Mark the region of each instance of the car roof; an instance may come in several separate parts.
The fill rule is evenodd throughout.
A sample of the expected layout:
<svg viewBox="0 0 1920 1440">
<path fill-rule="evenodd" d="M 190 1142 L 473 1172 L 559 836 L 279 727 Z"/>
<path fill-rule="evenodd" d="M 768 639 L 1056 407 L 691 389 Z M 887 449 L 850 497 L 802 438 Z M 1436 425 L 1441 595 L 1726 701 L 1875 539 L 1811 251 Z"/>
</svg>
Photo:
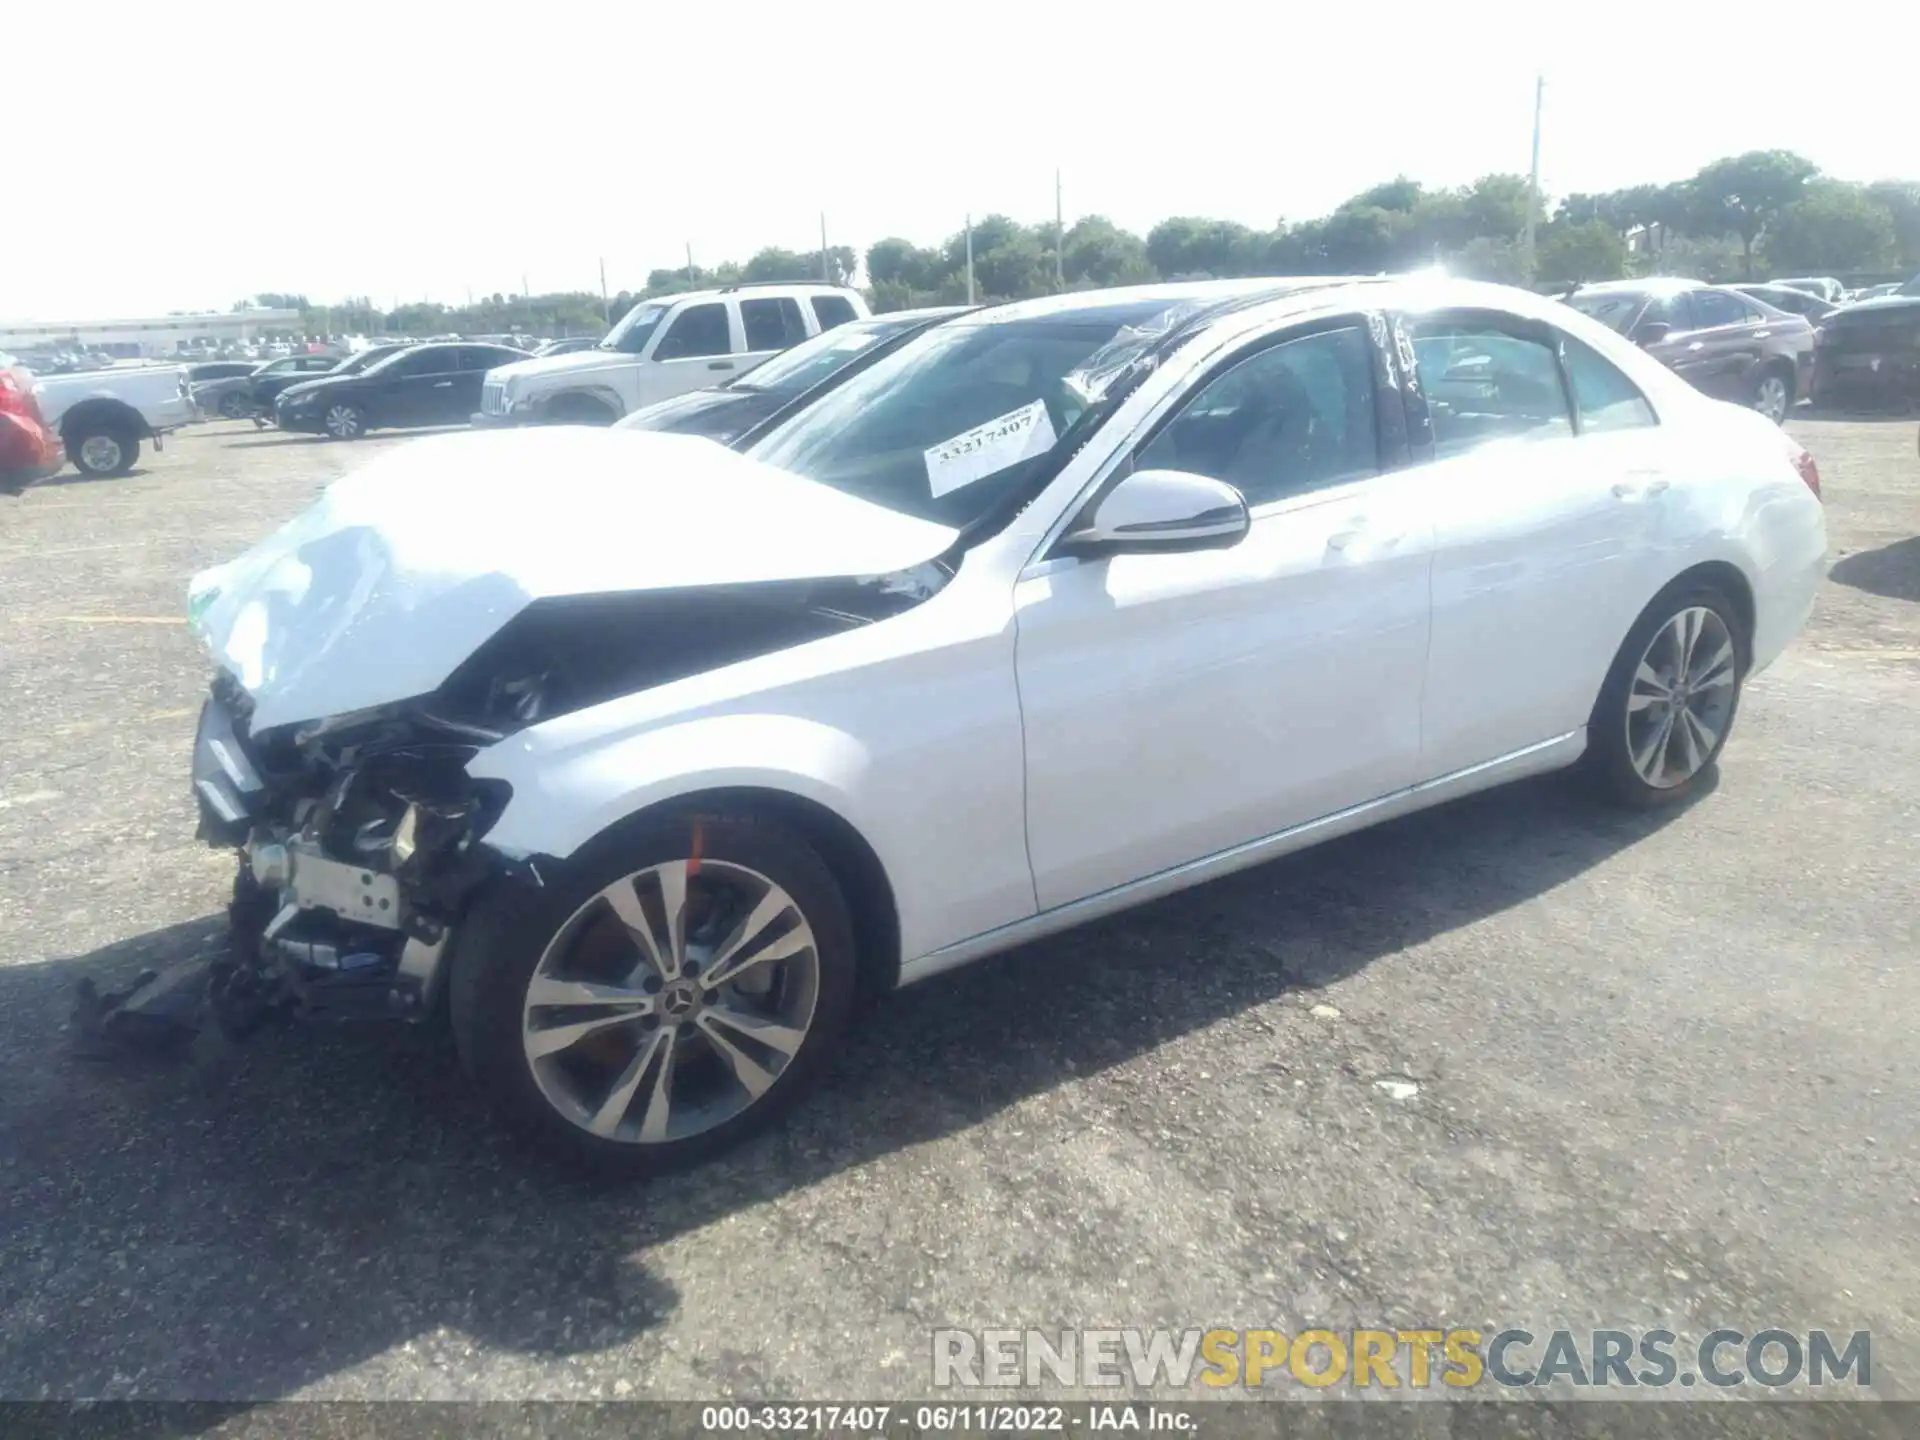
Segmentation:
<svg viewBox="0 0 1920 1440">
<path fill-rule="evenodd" d="M 780 281 L 776 282 L 742 282 L 644 297 L 635 304 L 657 304 L 666 305 L 689 300 L 706 300 L 734 294 L 750 296 L 755 292 L 774 294 L 782 291 L 850 294 L 849 287 L 816 281 Z"/>
<path fill-rule="evenodd" d="M 1386 277 L 1325 276 L 1321 277 L 1258 277 L 1224 280 L 1163 282 L 1157 284 L 1067 293 L 987 306 L 973 313 L 960 323 L 991 324 L 1051 321 L 1125 325 L 1180 306 L 1192 306 L 1191 321 L 1250 304 L 1377 281 Z"/>
</svg>

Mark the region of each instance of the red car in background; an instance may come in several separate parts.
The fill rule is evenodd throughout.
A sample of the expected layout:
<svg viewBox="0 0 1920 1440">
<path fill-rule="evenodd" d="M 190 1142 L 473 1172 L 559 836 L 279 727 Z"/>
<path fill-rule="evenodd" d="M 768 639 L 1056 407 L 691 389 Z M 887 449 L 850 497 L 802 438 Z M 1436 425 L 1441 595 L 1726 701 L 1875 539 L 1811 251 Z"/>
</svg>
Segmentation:
<svg viewBox="0 0 1920 1440">
<path fill-rule="evenodd" d="M 0 492 L 18 493 L 26 484 L 59 471 L 66 458 L 59 437 L 46 426 L 33 391 L 33 375 L 8 355 L 0 354 Z"/>
</svg>

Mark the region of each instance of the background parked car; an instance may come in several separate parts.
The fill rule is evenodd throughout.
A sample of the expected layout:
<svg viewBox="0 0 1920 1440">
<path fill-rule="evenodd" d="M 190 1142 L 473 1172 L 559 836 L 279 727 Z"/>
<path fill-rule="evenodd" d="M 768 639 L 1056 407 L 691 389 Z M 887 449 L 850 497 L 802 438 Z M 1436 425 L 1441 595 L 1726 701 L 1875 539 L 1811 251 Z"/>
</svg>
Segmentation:
<svg viewBox="0 0 1920 1440">
<path fill-rule="evenodd" d="M 486 372 L 525 357 L 524 352 L 502 346 L 463 342 L 406 346 L 357 371 L 344 370 L 286 388 L 275 401 L 275 421 L 285 430 L 326 435 L 336 439 L 356 439 L 370 429 L 463 424 L 478 405 Z"/>
<path fill-rule="evenodd" d="M 34 393 L 47 424 L 57 430 L 67 455 L 82 473 L 97 476 L 125 474 L 136 463 L 143 440 L 159 448 L 166 434 L 198 418 L 183 366 L 134 365 L 129 367 L 35 378 Z"/>
<path fill-rule="evenodd" d="M 725 385 L 693 391 L 641 409 L 619 421 L 615 429 L 641 429 L 700 435 L 731 446 L 752 436 L 757 427 L 808 394 L 860 371 L 929 326 L 967 310 L 957 306 L 902 311 L 847 323 L 777 355 Z"/>
<path fill-rule="evenodd" d="M 1823 325 L 1816 348 L 1812 393 L 1816 404 L 1860 404 L 1874 407 L 1920 403 L 1920 295 L 1899 294 L 1863 301 L 1837 309 Z"/>
<path fill-rule="evenodd" d="M 33 374 L 13 357 L 0 352 L 0 493 L 16 493 L 26 484 L 57 472 L 65 462 L 64 450 L 57 434 L 46 424 L 35 395 Z"/>
<path fill-rule="evenodd" d="M 1801 315 L 1817 326 L 1839 306 L 1812 293 L 1783 285 L 1768 283 L 1735 284 L 1729 287 L 1786 313 Z"/>
<path fill-rule="evenodd" d="M 1810 394 L 1814 345 L 1812 324 L 1803 317 L 1787 314 L 1735 290 L 1676 278 L 1602 283 L 1579 288 L 1563 298 L 1565 303 L 1626 336 L 1706 395 L 1748 405 L 1782 422 L 1796 400 Z"/>
<path fill-rule="evenodd" d="M 523 361 L 491 377 L 472 421 L 477 425 L 563 423 L 608 425 L 646 405 L 738 376 L 765 359 L 826 330 L 869 314 L 865 299 L 853 290 L 816 283 L 740 284 L 638 302 L 592 351 Z"/>
<path fill-rule="evenodd" d="M 1813 294 L 1835 305 L 1842 303 L 1847 299 L 1848 293 L 1844 285 L 1835 277 L 1791 277 L 1773 279 L 1770 284 Z"/>
<path fill-rule="evenodd" d="M 533 352 L 534 358 L 543 358 L 551 356 L 571 354 L 593 349 L 600 343 L 598 337 L 568 337 L 546 341 Z"/>
<path fill-rule="evenodd" d="M 330 356 L 302 354 L 282 357 L 259 366 L 251 375 L 249 389 L 254 411 L 270 415 L 276 397 L 287 387 L 332 371 L 344 362 Z"/>
<path fill-rule="evenodd" d="M 243 418 L 252 412 L 250 380 L 259 365 L 245 360 L 226 360 L 194 363 L 188 366 L 186 372 L 192 398 L 203 415 L 215 415 L 231 419 Z"/>
</svg>

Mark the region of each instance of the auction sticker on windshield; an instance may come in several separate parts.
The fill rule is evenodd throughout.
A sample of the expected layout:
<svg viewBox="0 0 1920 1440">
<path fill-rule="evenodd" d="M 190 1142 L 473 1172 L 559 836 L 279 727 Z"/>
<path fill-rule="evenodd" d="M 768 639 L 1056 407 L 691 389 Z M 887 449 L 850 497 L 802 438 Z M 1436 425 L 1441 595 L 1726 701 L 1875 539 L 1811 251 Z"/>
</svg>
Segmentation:
<svg viewBox="0 0 1920 1440">
<path fill-rule="evenodd" d="M 932 496 L 937 498 L 1052 449 L 1057 438 L 1044 401 L 1037 400 L 1028 405 L 969 430 L 927 449 L 924 453 Z"/>
</svg>

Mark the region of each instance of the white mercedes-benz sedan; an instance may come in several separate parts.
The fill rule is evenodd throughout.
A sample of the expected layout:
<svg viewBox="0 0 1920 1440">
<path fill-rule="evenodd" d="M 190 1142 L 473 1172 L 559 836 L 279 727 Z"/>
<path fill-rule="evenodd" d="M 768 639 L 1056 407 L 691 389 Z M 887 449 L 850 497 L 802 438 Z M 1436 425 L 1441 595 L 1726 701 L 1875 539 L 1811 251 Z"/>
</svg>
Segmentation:
<svg viewBox="0 0 1920 1440">
<path fill-rule="evenodd" d="M 1224 282 L 1078 294 L 988 308 L 945 322 L 770 424 L 743 454 L 692 436 L 563 428 L 425 439 L 378 456 L 244 556 L 195 579 L 189 611 L 218 666 L 192 769 L 204 836 L 238 852 L 233 944 L 208 977 L 216 1015 L 231 1033 L 274 1015 L 448 1017 L 471 1077 L 512 1123 L 594 1164 L 646 1172 L 716 1151 L 764 1123 L 802 1092 L 846 1031 L 858 992 L 892 988 L 1326 838 L 1521 776 L 1572 766 L 1618 803 L 1659 807 L 1695 791 L 1729 738 L 1744 682 L 1778 655 L 1805 621 L 1824 567 L 1825 533 L 1813 459 L 1759 414 L 1705 398 L 1601 324 L 1523 291 L 1432 277 Z"/>
</svg>

